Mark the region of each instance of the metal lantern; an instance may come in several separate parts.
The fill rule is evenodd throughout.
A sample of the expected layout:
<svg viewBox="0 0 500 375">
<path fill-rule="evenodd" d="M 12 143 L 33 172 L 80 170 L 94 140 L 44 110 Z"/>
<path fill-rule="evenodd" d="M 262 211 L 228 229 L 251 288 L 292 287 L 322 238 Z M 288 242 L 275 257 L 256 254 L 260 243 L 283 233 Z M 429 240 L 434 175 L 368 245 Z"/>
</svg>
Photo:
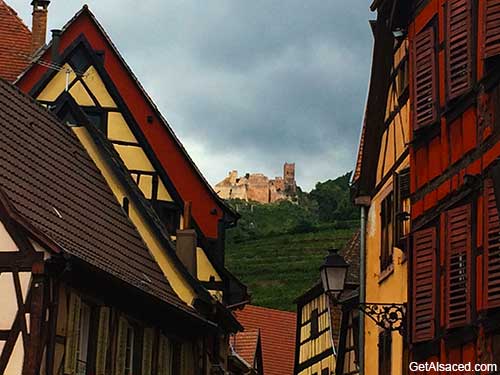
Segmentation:
<svg viewBox="0 0 500 375">
<path fill-rule="evenodd" d="M 325 292 L 332 295 L 337 298 L 344 288 L 344 285 L 349 265 L 339 253 L 338 255 L 338 249 L 333 249 L 329 251 L 329 255 L 325 259 L 324 264 L 320 267 L 320 271 L 322 283 Z"/>
</svg>

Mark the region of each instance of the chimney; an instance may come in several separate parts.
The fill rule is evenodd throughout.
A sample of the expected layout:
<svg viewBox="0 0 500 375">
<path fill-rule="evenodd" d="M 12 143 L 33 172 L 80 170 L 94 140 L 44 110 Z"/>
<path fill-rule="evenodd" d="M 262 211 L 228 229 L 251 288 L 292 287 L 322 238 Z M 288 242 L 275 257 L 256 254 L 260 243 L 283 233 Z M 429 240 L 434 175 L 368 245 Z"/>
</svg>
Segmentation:
<svg viewBox="0 0 500 375">
<path fill-rule="evenodd" d="M 60 38 L 62 31 L 57 29 L 53 29 L 52 31 L 51 29 L 52 36 L 51 57 L 51 61 L 52 63 L 56 63 L 58 59 L 59 55 Z"/>
<path fill-rule="evenodd" d="M 195 230 L 190 228 L 191 224 L 191 201 L 186 201 L 184 205 L 183 222 L 182 229 L 176 231 L 176 251 L 177 255 L 189 272 L 194 278 L 197 278 L 197 235 Z"/>
<path fill-rule="evenodd" d="M 50 0 L 34 0 L 30 3 L 33 7 L 32 20 L 32 32 L 31 53 L 34 54 L 40 47 L 44 46 L 46 41 L 47 23 L 47 19 L 48 7 L 50 3 Z"/>
<path fill-rule="evenodd" d="M 197 235 L 195 229 L 185 229 L 181 230 L 177 230 L 176 237 L 176 251 L 177 255 L 189 272 L 193 277 L 197 278 Z"/>
</svg>

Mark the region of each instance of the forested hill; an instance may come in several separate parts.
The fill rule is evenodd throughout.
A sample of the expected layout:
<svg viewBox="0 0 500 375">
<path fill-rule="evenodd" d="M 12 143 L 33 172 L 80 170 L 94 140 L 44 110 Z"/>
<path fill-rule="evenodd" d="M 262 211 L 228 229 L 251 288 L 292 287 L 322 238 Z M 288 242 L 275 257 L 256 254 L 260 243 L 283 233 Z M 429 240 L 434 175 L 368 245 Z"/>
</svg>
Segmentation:
<svg viewBox="0 0 500 375">
<path fill-rule="evenodd" d="M 359 216 L 358 211 L 351 203 L 349 192 L 350 172 L 335 179 L 317 183 L 314 189 L 308 193 L 300 191 L 294 201 L 284 201 L 268 204 L 261 204 L 236 200 L 228 202 L 241 216 L 237 227 L 227 232 L 227 260 L 228 268 L 245 283 L 249 286 L 252 297 L 252 303 L 268 307 L 294 311 L 293 300 L 315 283 L 319 277 L 319 267 L 327 253 L 327 249 L 333 246 L 342 247 L 352 235 L 358 224 Z"/>
</svg>

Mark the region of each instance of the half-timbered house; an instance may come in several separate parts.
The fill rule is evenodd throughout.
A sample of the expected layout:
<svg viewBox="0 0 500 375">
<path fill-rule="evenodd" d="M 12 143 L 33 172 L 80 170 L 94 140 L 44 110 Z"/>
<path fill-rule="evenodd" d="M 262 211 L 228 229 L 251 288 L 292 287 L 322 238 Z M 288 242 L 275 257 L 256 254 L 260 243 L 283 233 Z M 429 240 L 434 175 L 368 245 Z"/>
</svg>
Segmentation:
<svg viewBox="0 0 500 375">
<path fill-rule="evenodd" d="M 402 29 L 406 21 L 405 2 L 392 0 L 374 2 L 371 9 L 377 12 L 377 19 L 371 23 L 374 39 L 373 57 L 367 102 L 356 169 L 353 178 L 353 194 L 355 203 L 361 207 L 361 253 L 359 303 L 407 304 L 407 259 L 410 203 L 409 196 L 409 174 L 410 160 L 408 146 L 410 141 L 409 118 L 410 111 L 409 98 L 409 52 L 408 41 Z M 380 327 L 366 314 L 362 314 L 360 322 L 360 374 L 400 374 L 406 371 L 406 340 L 401 334 Z"/>
<path fill-rule="evenodd" d="M 68 119 L 66 124 L 59 122 L 55 116 L 5 81 L 0 81 L 0 267 L 1 308 L 0 313 L 0 374 L 22 374 L 203 374 L 226 370 L 229 333 L 241 328 L 235 319 L 196 279 L 196 269 L 189 268 L 189 261 L 179 253 L 190 248 L 191 259 L 195 259 L 196 244 L 188 229 L 187 240 L 178 241 L 177 252 L 172 249 L 168 234 L 162 233 L 160 221 L 134 183 L 125 184 L 129 174 L 115 165 L 119 158 L 97 147 L 100 134 L 92 133 L 93 126 Z"/>
<path fill-rule="evenodd" d="M 325 293 L 321 282 L 316 283 L 313 287 L 296 299 L 297 309 L 297 328 L 295 348 L 295 356 L 294 375 L 301 375 L 353 375 L 358 373 L 357 343 L 359 320 L 358 300 L 359 272 L 359 263 L 360 234 L 358 231 L 348 242 L 340 253 L 348 263 L 349 267 L 344 290 L 336 299 Z"/>
<path fill-rule="evenodd" d="M 500 146 L 499 90 L 500 86 L 500 29 L 498 25 L 500 2 L 496 0 L 435 0 L 431 1 L 411 1 L 411 16 L 407 31 L 411 49 L 410 80 L 412 87 L 411 93 L 410 136 L 412 223 L 409 290 L 411 360 L 450 363 L 500 363 L 500 323 L 498 317 L 500 302 L 499 283 L 500 245 L 499 207 L 500 187 L 498 177 Z"/>
<path fill-rule="evenodd" d="M 45 105 L 52 108 L 57 105 L 64 105 L 61 98 L 63 94 L 68 93 L 95 127 L 110 141 L 141 192 L 149 201 L 174 240 L 177 230 L 183 230 L 185 210 L 191 212 L 190 227 L 196 232 L 197 238 L 199 273 L 198 278 L 208 288 L 218 294 L 222 302 L 229 305 L 242 302 L 248 299 L 245 286 L 236 279 L 224 266 L 224 248 L 225 230 L 235 224 L 238 217 L 215 193 L 194 164 L 166 120 L 143 88 L 89 8 L 85 6 L 59 31 L 54 31 L 50 44 L 38 53 L 37 57 L 16 82 L 21 89 Z"/>
</svg>

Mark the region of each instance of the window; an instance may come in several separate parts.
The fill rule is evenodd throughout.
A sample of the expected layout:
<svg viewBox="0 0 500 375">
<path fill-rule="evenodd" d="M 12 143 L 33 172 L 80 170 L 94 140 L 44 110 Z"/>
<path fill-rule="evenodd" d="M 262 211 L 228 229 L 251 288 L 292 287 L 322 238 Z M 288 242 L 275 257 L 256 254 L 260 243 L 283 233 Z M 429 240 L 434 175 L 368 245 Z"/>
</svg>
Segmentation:
<svg viewBox="0 0 500 375">
<path fill-rule="evenodd" d="M 485 182 L 484 194 L 485 194 L 484 200 L 485 206 L 484 210 L 485 214 L 485 229 L 484 252 L 486 294 L 485 299 L 488 307 L 500 307 L 500 289 L 498 285 L 500 278 L 500 222 L 492 180 L 488 179 Z"/>
<path fill-rule="evenodd" d="M 321 374 L 322 375 L 330 375 L 330 373 L 329 368 L 324 368 L 326 369 L 322 369 Z"/>
<path fill-rule="evenodd" d="M 137 343 L 136 339 L 137 335 L 137 328 L 124 317 L 120 317 L 119 321 L 117 339 L 116 369 L 116 375 L 130 375 L 135 374 L 136 368 L 140 366 L 136 363 Z"/>
<path fill-rule="evenodd" d="M 413 292 L 412 305 L 412 336 L 413 342 L 420 342 L 429 340 L 434 337 L 436 313 L 436 273 L 437 269 L 436 228 L 432 227 L 425 229 L 416 231 L 413 236 L 412 288 Z"/>
<path fill-rule="evenodd" d="M 81 301 L 80 312 L 80 318 L 78 326 L 76 333 L 78 340 L 76 355 L 77 363 L 77 368 L 76 375 L 85 375 L 87 371 L 87 367 L 89 350 L 89 336 L 90 330 L 91 308 L 85 303 Z"/>
<path fill-rule="evenodd" d="M 409 167 L 395 174 L 393 178 L 394 183 L 395 201 L 394 239 L 394 245 L 406 251 L 404 238 L 409 234 L 410 230 L 409 214 L 410 210 L 410 180 Z"/>
<path fill-rule="evenodd" d="M 498 23 L 498 17 L 500 17 L 500 0 L 485 0 L 484 3 L 484 13 L 485 11 L 484 20 L 485 23 L 484 28 L 485 31 L 483 45 L 484 43 L 484 57 L 485 59 L 500 55 L 500 26 Z"/>
<path fill-rule="evenodd" d="M 318 309 L 314 309 L 311 313 L 310 324 L 310 335 L 311 339 L 316 338 L 319 334 Z"/>
<path fill-rule="evenodd" d="M 380 266 L 380 270 L 381 272 L 385 270 L 392 264 L 393 260 L 393 226 L 394 220 L 393 197 L 393 191 L 386 196 L 382 202 L 381 209 L 381 243 Z"/>
<path fill-rule="evenodd" d="M 378 350 L 379 368 L 379 372 L 378 370 L 379 375 L 391 375 L 392 351 L 392 332 L 389 330 L 383 330 L 379 335 Z"/>
<path fill-rule="evenodd" d="M 446 317 L 447 327 L 451 328 L 464 325 L 470 320 L 470 304 L 471 238 L 471 205 L 465 205 L 448 211 L 446 215 L 447 226 L 446 249 Z"/>
<path fill-rule="evenodd" d="M 92 307 L 83 301 L 80 296 L 72 292 L 69 296 L 69 308 L 67 318 L 65 350 L 64 368 L 64 372 L 79 375 L 86 375 L 88 371 L 90 357 L 93 352 L 91 348 L 95 348 L 95 340 L 90 333 L 92 322 Z"/>
<path fill-rule="evenodd" d="M 447 4 L 447 43 L 447 88 L 448 98 L 453 99 L 459 96 L 465 92 L 470 88 L 472 80 L 472 9 L 471 0 L 450 0 Z"/>
<path fill-rule="evenodd" d="M 413 89 L 414 115 L 414 130 L 418 130 L 426 126 L 433 124 L 437 119 L 437 91 L 436 68 L 435 33 L 433 27 L 429 27 L 417 35 L 414 41 L 413 50 Z"/>
</svg>

